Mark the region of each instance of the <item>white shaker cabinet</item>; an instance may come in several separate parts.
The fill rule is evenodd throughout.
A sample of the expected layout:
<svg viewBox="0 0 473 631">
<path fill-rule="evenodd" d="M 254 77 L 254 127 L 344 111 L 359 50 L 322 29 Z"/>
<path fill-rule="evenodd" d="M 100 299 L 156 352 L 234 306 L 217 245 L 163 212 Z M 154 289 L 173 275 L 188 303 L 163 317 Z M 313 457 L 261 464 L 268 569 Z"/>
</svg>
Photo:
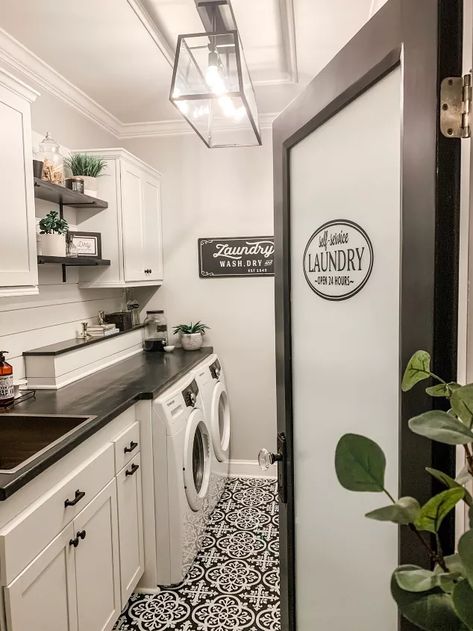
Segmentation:
<svg viewBox="0 0 473 631">
<path fill-rule="evenodd" d="M 38 282 L 36 244 L 36 230 L 32 163 L 31 104 L 37 97 L 38 93 L 0 68 L 0 186 L 3 198 L 0 213 L 0 230 L 2 246 L 0 257 L 0 297 L 38 293 Z"/>
<path fill-rule="evenodd" d="M 111 266 L 101 269 L 82 269 L 80 286 L 89 288 L 156 286 L 163 282 L 163 254 L 161 208 L 161 177 L 159 173 L 124 149 L 93 149 L 80 152 L 101 156 L 106 160 L 107 166 L 105 173 L 98 178 L 98 196 L 108 202 L 108 209 L 96 214 L 92 213 L 82 213 L 78 230 L 98 232 L 102 233 L 102 254 L 104 258 L 111 259 Z"/>
<path fill-rule="evenodd" d="M 121 611 L 119 555 L 118 546 L 118 523 L 116 489 L 116 483 L 113 479 L 78 516 L 74 521 L 76 547 L 74 548 L 77 591 L 78 631 L 108 631 L 112 629 Z"/>
<path fill-rule="evenodd" d="M 118 511 L 119 519 L 120 574 L 121 578 L 121 603 L 124 607 L 142 575 L 144 570 L 143 516 L 142 485 L 140 462 L 140 454 L 138 453 L 133 460 L 118 473 L 117 478 Z"/>
<path fill-rule="evenodd" d="M 74 536 L 73 524 L 70 524 L 56 537 L 10 585 L 5 588 L 5 600 L 7 623 L 8 630 L 61 631 L 77 631 L 76 586 L 75 582 L 74 559 L 70 543 Z"/>
</svg>

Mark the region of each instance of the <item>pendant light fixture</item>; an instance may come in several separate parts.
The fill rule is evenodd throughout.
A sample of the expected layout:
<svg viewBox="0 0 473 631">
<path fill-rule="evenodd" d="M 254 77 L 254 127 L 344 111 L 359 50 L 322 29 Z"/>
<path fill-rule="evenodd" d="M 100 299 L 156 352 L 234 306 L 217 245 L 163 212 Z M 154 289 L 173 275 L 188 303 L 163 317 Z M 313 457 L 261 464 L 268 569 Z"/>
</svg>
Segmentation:
<svg viewBox="0 0 473 631">
<path fill-rule="evenodd" d="M 170 99 L 191 126 L 209 148 L 261 145 L 261 137 L 254 89 L 246 63 L 230 0 L 196 0 L 196 6 L 207 32 L 179 35 L 177 45 L 171 86 Z"/>
</svg>

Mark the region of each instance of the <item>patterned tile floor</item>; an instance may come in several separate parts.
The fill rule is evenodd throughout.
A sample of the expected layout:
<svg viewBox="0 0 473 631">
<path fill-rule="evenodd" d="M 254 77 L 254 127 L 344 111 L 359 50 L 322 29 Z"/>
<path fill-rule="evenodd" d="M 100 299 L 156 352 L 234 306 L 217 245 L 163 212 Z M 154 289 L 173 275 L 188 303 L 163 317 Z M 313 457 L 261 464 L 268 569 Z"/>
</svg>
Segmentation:
<svg viewBox="0 0 473 631">
<path fill-rule="evenodd" d="M 236 478 L 228 481 L 221 499 L 211 517 L 202 542 L 202 548 L 183 583 L 176 587 L 166 589 L 156 595 L 133 595 L 115 627 L 116 631 L 279 631 L 279 577 L 278 516 L 275 481 Z"/>
</svg>

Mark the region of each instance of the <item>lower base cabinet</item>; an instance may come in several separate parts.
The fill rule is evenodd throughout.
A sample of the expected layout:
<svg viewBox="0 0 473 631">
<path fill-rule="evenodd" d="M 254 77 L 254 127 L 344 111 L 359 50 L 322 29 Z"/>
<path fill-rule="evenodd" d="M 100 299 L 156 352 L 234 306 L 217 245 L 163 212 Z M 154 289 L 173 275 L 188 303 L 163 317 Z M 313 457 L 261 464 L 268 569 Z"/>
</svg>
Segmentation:
<svg viewBox="0 0 473 631">
<path fill-rule="evenodd" d="M 7 630 L 30 631 L 68 631 L 77 630 L 76 584 L 75 580 L 74 559 L 71 549 L 70 542 L 74 536 L 74 527 L 71 523 L 47 547 L 5 590 L 5 600 L 7 623 Z"/>
<path fill-rule="evenodd" d="M 110 631 L 121 611 L 116 483 L 114 478 L 60 534 L 5 590 L 7 629 L 13 631 Z"/>
<path fill-rule="evenodd" d="M 117 488 L 119 523 L 120 574 L 121 578 L 121 604 L 123 609 L 144 572 L 143 512 L 141 471 L 140 464 L 140 454 L 137 454 L 130 463 L 117 474 Z"/>
</svg>

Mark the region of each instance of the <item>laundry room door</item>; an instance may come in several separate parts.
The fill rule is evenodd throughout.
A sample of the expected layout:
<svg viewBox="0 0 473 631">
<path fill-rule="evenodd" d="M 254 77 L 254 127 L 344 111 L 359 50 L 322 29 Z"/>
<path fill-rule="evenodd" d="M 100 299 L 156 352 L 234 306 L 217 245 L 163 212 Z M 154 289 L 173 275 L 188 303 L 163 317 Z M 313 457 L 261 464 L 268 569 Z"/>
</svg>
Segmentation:
<svg viewBox="0 0 473 631">
<path fill-rule="evenodd" d="M 415 629 L 405 620 L 400 622 L 389 589 L 391 573 L 399 563 L 429 563 L 409 530 L 364 519 L 365 513 L 384 504 L 380 495 L 350 493 L 341 487 L 335 475 L 334 458 L 337 442 L 344 433 L 366 434 L 383 446 L 388 461 L 386 485 L 393 495 L 412 495 L 424 502 L 433 491 L 432 481 L 423 468 L 430 465 L 453 473 L 454 459 L 451 450 L 409 433 L 407 419 L 433 405 L 421 387 L 401 396 L 400 380 L 404 364 L 416 349 L 431 351 L 437 373 L 456 378 L 456 340 L 460 140 L 443 137 L 439 130 L 439 84 L 443 77 L 461 74 L 461 3 L 454 0 L 390 0 L 329 64 L 274 123 L 275 232 L 276 236 L 276 325 L 280 510 L 282 630 L 290 631 L 388 631 Z M 453 545 L 453 523 L 447 523 L 442 533 L 446 551 Z"/>
</svg>

